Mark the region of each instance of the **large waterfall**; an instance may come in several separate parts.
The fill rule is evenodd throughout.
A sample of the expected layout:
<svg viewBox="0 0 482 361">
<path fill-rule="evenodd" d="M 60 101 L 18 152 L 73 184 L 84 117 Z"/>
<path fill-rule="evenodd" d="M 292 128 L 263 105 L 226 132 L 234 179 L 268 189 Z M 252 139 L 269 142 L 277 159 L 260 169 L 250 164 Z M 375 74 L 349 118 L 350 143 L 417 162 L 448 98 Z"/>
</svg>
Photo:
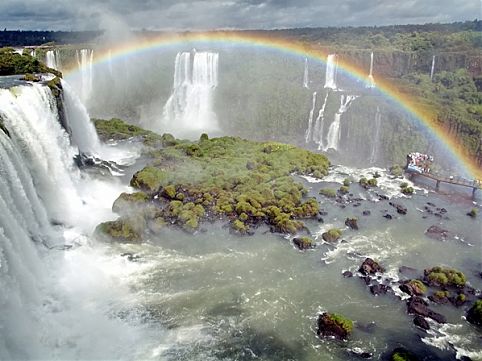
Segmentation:
<svg viewBox="0 0 482 361">
<path fill-rule="evenodd" d="M 341 95 L 340 100 L 340 106 L 338 110 L 335 115 L 334 120 L 330 126 L 327 137 L 327 143 L 325 147 L 324 146 L 324 151 L 327 151 L 328 149 L 332 149 L 336 151 L 338 150 L 341 133 L 341 128 L 340 123 L 342 114 L 346 112 L 351 104 L 358 96 L 352 95 Z"/>
<path fill-rule="evenodd" d="M 46 52 L 46 58 L 45 62 L 47 66 L 48 67 L 56 70 L 60 70 L 61 67 L 60 54 L 58 50 L 50 50 Z"/>
<path fill-rule="evenodd" d="M 91 49 L 82 49 L 76 51 L 76 58 L 78 66 L 78 69 L 80 69 L 80 95 L 83 102 L 88 101 L 91 95 L 92 90 L 93 86 L 93 57 L 94 51 Z"/>
<path fill-rule="evenodd" d="M 312 138 L 312 126 L 314 113 L 316 105 L 316 100 L 317 92 L 315 92 L 313 93 L 312 102 L 312 107 L 309 114 L 308 125 L 305 135 L 305 140 L 307 144 Z"/>
<path fill-rule="evenodd" d="M 337 89 L 336 81 L 337 69 L 337 65 L 336 54 L 330 54 L 327 58 L 326 70 L 325 75 L 325 83 L 324 88 Z"/>
<path fill-rule="evenodd" d="M 381 118 L 381 114 L 380 109 L 377 105 L 377 108 L 375 116 L 375 132 L 373 133 L 372 146 L 372 151 L 370 157 L 370 164 L 375 164 L 378 159 L 379 159 L 378 155 L 380 146 L 380 136 Z"/>
<path fill-rule="evenodd" d="M 304 68 L 303 81 L 303 87 L 308 89 L 309 87 L 309 73 L 308 64 L 308 60 L 309 59 L 305 58 Z"/>
<path fill-rule="evenodd" d="M 217 118 L 213 108 L 213 101 L 214 91 L 218 84 L 218 61 L 219 57 L 218 53 L 206 52 L 198 52 L 194 51 L 193 53 L 186 52 L 178 53 L 175 60 L 174 80 L 172 93 L 164 107 L 160 130 L 171 132 L 175 134 L 186 133 L 184 134 L 206 131 L 216 131 L 218 128 Z"/>
<path fill-rule="evenodd" d="M 315 122 L 313 133 L 313 141 L 318 144 L 318 150 L 324 149 L 323 148 L 323 143 L 324 121 L 324 116 L 325 110 L 329 95 L 329 92 L 327 92 L 323 103 Z"/>
</svg>

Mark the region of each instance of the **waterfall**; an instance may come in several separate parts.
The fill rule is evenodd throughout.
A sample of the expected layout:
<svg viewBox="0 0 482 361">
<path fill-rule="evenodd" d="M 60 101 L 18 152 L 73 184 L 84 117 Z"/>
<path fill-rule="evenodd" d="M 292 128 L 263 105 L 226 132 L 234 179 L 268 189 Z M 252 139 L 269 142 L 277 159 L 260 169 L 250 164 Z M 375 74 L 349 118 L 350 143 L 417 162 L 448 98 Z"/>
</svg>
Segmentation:
<svg viewBox="0 0 482 361">
<path fill-rule="evenodd" d="M 358 96 L 352 95 L 348 95 L 346 96 L 342 94 L 340 100 L 340 106 L 338 110 L 335 115 L 334 120 L 330 126 L 328 132 L 327 139 L 327 143 L 324 149 L 325 152 L 329 149 L 338 150 L 339 143 L 341 134 L 341 130 L 340 123 L 342 114 L 346 112 L 351 104 Z"/>
<path fill-rule="evenodd" d="M 59 70 L 61 66 L 60 59 L 60 55 L 58 51 L 59 50 L 50 50 L 46 52 L 46 59 L 45 64 L 46 62 L 47 67 L 57 70 Z"/>
<path fill-rule="evenodd" d="M 76 51 L 76 58 L 81 75 L 80 82 L 80 92 L 82 101 L 85 102 L 89 100 L 91 93 L 93 85 L 93 57 L 94 51 L 91 49 L 82 49 Z"/>
<path fill-rule="evenodd" d="M 370 164 L 374 164 L 377 160 L 379 151 L 380 141 L 380 137 L 381 117 L 381 113 L 379 108 L 377 105 L 377 108 L 375 118 L 375 133 L 373 134 L 373 138 L 372 142 L 373 142 L 372 150 L 370 158 Z"/>
<path fill-rule="evenodd" d="M 433 80 L 434 73 L 435 67 L 435 62 L 436 58 L 435 54 L 432 58 L 431 70 L 430 75 L 430 79 Z"/>
<path fill-rule="evenodd" d="M 327 60 L 325 82 L 324 88 L 329 88 L 334 90 L 337 89 L 336 83 L 337 67 L 336 54 L 329 54 L 327 58 Z"/>
<path fill-rule="evenodd" d="M 308 89 L 309 87 L 309 73 L 308 64 L 308 60 L 309 59 L 305 58 L 304 68 L 303 83 L 303 87 Z"/>
<path fill-rule="evenodd" d="M 110 49 L 109 48 L 108 55 L 108 62 L 109 72 L 112 78 L 113 74 L 113 68 L 112 57 L 112 53 Z"/>
<path fill-rule="evenodd" d="M 329 95 L 329 92 L 327 92 L 322 106 L 315 122 L 313 133 L 313 141 L 318 144 L 318 150 L 324 149 L 323 148 L 323 142 L 324 120 L 324 114 Z"/>
<path fill-rule="evenodd" d="M 370 62 L 370 68 L 367 83 L 366 87 L 369 88 L 373 88 L 375 87 L 375 83 L 373 75 L 374 54 L 373 51 L 372 53 L 371 51 Z"/>
<path fill-rule="evenodd" d="M 312 107 L 309 114 L 308 125 L 305 135 L 305 140 L 307 144 L 311 139 L 312 135 L 312 125 L 314 113 L 316 105 L 316 99 L 317 93 L 315 92 L 313 93 L 312 102 Z"/>
<path fill-rule="evenodd" d="M 175 60 L 175 67 L 172 93 L 164 107 L 160 130 L 171 132 L 175 134 L 203 131 L 214 131 L 218 129 L 217 118 L 213 108 L 213 101 L 214 91 L 218 84 L 218 61 L 219 57 L 218 53 L 193 51 L 192 54 L 188 52 L 178 53 Z"/>
</svg>

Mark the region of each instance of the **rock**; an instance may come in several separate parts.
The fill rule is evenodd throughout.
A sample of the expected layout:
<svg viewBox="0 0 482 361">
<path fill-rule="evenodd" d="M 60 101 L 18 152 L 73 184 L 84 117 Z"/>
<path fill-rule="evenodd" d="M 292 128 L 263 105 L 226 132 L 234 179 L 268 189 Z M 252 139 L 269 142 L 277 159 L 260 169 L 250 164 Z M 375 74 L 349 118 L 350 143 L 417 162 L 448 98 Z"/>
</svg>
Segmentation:
<svg viewBox="0 0 482 361">
<path fill-rule="evenodd" d="M 389 203 L 392 207 L 396 208 L 397 212 L 398 213 L 403 215 L 407 214 L 407 208 L 404 206 L 403 205 L 392 202 L 389 202 Z"/>
<path fill-rule="evenodd" d="M 389 200 L 389 197 L 385 195 L 381 194 L 378 194 L 377 192 L 377 196 L 378 196 L 380 200 Z"/>
<path fill-rule="evenodd" d="M 359 269 L 359 272 L 366 276 L 369 275 L 373 275 L 378 272 L 383 274 L 384 270 L 377 262 L 370 258 L 366 258 L 364 262 L 362 264 Z"/>
<path fill-rule="evenodd" d="M 345 225 L 354 230 L 358 230 L 357 218 L 346 218 L 345 223 Z"/>
<path fill-rule="evenodd" d="M 335 228 L 333 228 L 322 234 L 322 237 L 325 242 L 333 243 L 337 241 L 341 236 L 341 231 Z"/>
<path fill-rule="evenodd" d="M 128 261 L 135 262 L 139 260 L 140 258 L 141 257 L 132 253 L 128 252 L 127 253 L 123 253 L 122 252 L 121 257 L 126 257 Z"/>
<path fill-rule="evenodd" d="M 371 215 L 371 211 L 369 210 L 364 210 L 362 214 L 365 216 L 370 216 Z"/>
<path fill-rule="evenodd" d="M 419 327 L 425 330 L 431 329 L 430 328 L 429 323 L 427 322 L 425 318 L 419 315 L 416 315 L 413 321 L 414 324 Z"/>
<path fill-rule="evenodd" d="M 348 271 L 344 271 L 342 274 L 344 278 L 349 278 L 353 277 L 353 273 L 352 272 L 347 270 Z"/>
<path fill-rule="evenodd" d="M 482 326 L 482 300 L 477 300 L 467 313 L 467 321 L 473 324 L 478 326 Z"/>
<path fill-rule="evenodd" d="M 353 328 L 353 324 L 351 320 L 347 319 L 342 316 L 335 314 L 324 313 L 319 315 L 317 323 L 317 333 L 319 337 L 333 337 L 340 340 L 345 340 L 351 333 Z"/>
<path fill-rule="evenodd" d="M 429 309 L 428 305 L 426 301 L 419 297 L 411 297 L 407 303 L 407 311 L 409 314 L 413 314 L 431 318 L 435 321 L 439 323 L 446 323 L 446 317 Z"/>
<path fill-rule="evenodd" d="M 436 207 L 436 205 L 430 202 L 427 202 L 427 206 L 428 205 L 432 207 Z"/>
<path fill-rule="evenodd" d="M 320 216 L 319 217 L 318 215 L 317 220 L 319 223 L 324 223 L 324 219 Z"/>
<path fill-rule="evenodd" d="M 292 242 L 298 249 L 303 250 L 315 248 L 315 244 L 313 240 L 308 237 L 296 237 L 298 238 L 293 238 Z"/>
<path fill-rule="evenodd" d="M 436 225 L 432 225 L 426 230 L 425 234 L 430 238 L 435 239 L 441 241 L 445 241 L 451 234 L 449 231 L 442 228 Z"/>
<path fill-rule="evenodd" d="M 399 286 L 400 290 L 412 296 L 417 295 L 415 296 L 420 296 L 424 294 L 427 290 L 426 286 L 419 280 L 411 280 Z"/>
<path fill-rule="evenodd" d="M 369 359 L 373 357 L 373 353 L 365 351 L 359 348 L 355 348 L 349 350 L 351 354 L 355 355 L 363 359 Z"/>
<path fill-rule="evenodd" d="M 400 347 L 401 348 L 396 348 L 392 353 L 389 360 L 392 361 L 419 361 L 419 360 L 414 354 L 409 351 L 405 349 Z"/>
<path fill-rule="evenodd" d="M 430 301 L 431 301 L 438 304 L 445 304 L 449 302 L 449 298 L 450 294 L 448 291 L 438 291 L 428 297 Z"/>
<path fill-rule="evenodd" d="M 391 220 L 393 218 L 392 215 L 391 215 L 388 213 L 387 213 L 382 216 L 385 218 Z"/>
<path fill-rule="evenodd" d="M 386 294 L 389 288 L 388 286 L 381 284 L 378 284 L 370 286 L 370 292 L 374 295 L 376 296 Z"/>
</svg>

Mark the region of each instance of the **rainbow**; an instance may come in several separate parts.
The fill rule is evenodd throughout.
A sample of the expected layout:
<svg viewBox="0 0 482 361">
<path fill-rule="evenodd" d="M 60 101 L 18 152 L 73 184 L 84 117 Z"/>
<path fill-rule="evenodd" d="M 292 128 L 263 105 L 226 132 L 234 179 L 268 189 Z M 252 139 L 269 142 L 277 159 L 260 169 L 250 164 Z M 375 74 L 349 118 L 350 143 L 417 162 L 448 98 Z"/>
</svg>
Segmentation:
<svg viewBox="0 0 482 361">
<path fill-rule="evenodd" d="M 94 57 L 94 65 L 105 64 L 110 61 L 161 49 L 193 43 L 204 45 L 232 45 L 256 47 L 273 50 L 301 57 L 306 57 L 325 64 L 328 52 L 315 48 L 309 44 L 292 39 L 288 39 L 277 36 L 269 36 L 261 32 L 244 32 L 212 31 L 214 32 L 196 33 L 166 34 L 142 40 L 137 39 L 102 52 Z M 415 119 L 433 136 L 442 142 L 456 162 L 463 167 L 470 177 L 482 179 L 482 169 L 477 165 L 476 161 L 467 155 L 461 143 L 437 122 L 434 112 L 426 106 L 422 105 L 409 95 L 404 93 L 392 83 L 387 80 L 377 78 L 376 84 L 378 92 L 385 97 L 397 104 Z M 359 68 L 339 58 L 338 68 L 348 75 L 359 80 L 366 81 L 368 70 Z M 76 73 L 78 69 L 73 68 L 63 73 L 68 76 Z"/>
</svg>

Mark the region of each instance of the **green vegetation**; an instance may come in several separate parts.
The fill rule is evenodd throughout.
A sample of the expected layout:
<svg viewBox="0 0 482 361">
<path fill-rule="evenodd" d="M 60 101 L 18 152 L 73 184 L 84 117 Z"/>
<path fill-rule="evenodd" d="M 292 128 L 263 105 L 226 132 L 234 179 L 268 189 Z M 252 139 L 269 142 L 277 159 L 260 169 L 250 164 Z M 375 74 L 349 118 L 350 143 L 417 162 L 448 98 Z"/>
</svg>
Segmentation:
<svg viewBox="0 0 482 361">
<path fill-rule="evenodd" d="M 147 228 L 153 221 L 176 225 L 187 231 L 192 232 L 198 229 L 203 220 L 224 218 L 229 220 L 232 230 L 243 234 L 250 233 L 260 224 L 267 224 L 276 232 L 294 234 L 305 228 L 302 219 L 318 217 L 319 203 L 313 198 L 306 198 L 306 189 L 291 177 L 292 173 L 311 175 L 317 172 L 323 175 L 327 174 L 329 163 L 326 157 L 289 145 L 272 142 L 259 143 L 231 137 L 214 138 L 210 139 L 204 135 L 199 142 L 180 142 L 172 138 L 163 136 L 164 149 L 152 149 L 150 154 L 153 158 L 150 164 L 132 177 L 130 185 L 142 191 L 131 195 L 121 195 L 120 200 L 116 201 L 116 210 L 121 200 L 136 204 L 145 202 L 156 208 L 156 212 L 141 212 Z M 96 121 L 96 125 L 104 126 L 106 123 Z"/>
<path fill-rule="evenodd" d="M 294 245 L 298 247 L 301 250 L 303 250 L 315 248 L 315 242 L 309 237 L 303 236 L 305 237 L 298 237 L 293 239 L 293 241 Z"/>
<path fill-rule="evenodd" d="M 335 242 L 341 237 L 342 233 L 340 229 L 336 228 L 332 228 L 322 234 L 322 238 L 327 242 L 331 242 L 329 243 Z"/>
<path fill-rule="evenodd" d="M 414 279 L 413 279 L 408 282 L 408 283 L 412 289 L 417 295 L 421 295 L 427 292 L 427 288 L 423 283 L 422 281 Z"/>
<path fill-rule="evenodd" d="M 470 212 L 467 213 L 467 215 L 473 218 L 476 218 L 478 213 L 478 209 L 476 208 L 472 208 Z"/>
<path fill-rule="evenodd" d="M 342 194 L 346 194 L 349 193 L 349 187 L 347 186 L 342 186 L 339 188 L 339 192 Z"/>
<path fill-rule="evenodd" d="M 329 188 L 322 188 L 324 189 L 320 189 L 319 194 L 324 195 L 326 197 L 331 198 L 335 198 L 336 196 L 336 190 Z"/>
<path fill-rule="evenodd" d="M 332 321 L 343 329 L 347 334 L 351 334 L 353 330 L 353 322 L 349 319 L 339 314 L 334 313 L 330 314 L 329 314 L 331 318 Z"/>
<path fill-rule="evenodd" d="M 351 183 L 351 180 L 349 178 L 345 178 L 343 182 L 343 184 L 345 187 L 349 187 Z"/>
<path fill-rule="evenodd" d="M 466 284 L 466 279 L 465 275 L 461 272 L 457 270 L 451 268 L 441 267 L 439 266 L 424 270 L 424 275 L 426 280 L 430 285 L 439 286 L 447 286 L 462 287 Z"/>
<path fill-rule="evenodd" d="M 110 237 L 114 240 L 124 242 L 140 242 L 141 240 L 142 231 L 145 226 L 144 221 L 142 217 L 121 217 L 115 221 L 111 221 L 100 224 L 96 229 L 96 233 L 108 235 Z"/>
<path fill-rule="evenodd" d="M 58 77 L 62 77 L 62 74 L 58 71 L 54 69 L 49 68 L 42 63 L 37 59 L 32 57 L 29 55 L 24 55 L 16 53 L 13 48 L 0 48 L 0 76 L 11 75 L 31 74 L 38 73 L 52 73 Z"/>
<path fill-rule="evenodd" d="M 390 358 L 390 361 L 418 361 L 417 357 L 407 350 L 402 348 L 398 348 L 393 351 L 393 352 Z"/>
<path fill-rule="evenodd" d="M 389 172 L 390 170 L 390 174 L 396 177 L 401 177 L 403 174 L 403 167 L 402 167 L 399 165 L 395 165 L 391 167 L 390 166 Z"/>
<path fill-rule="evenodd" d="M 378 184 L 377 179 L 375 178 L 368 179 L 365 177 L 361 177 L 359 181 L 359 184 L 365 188 L 374 187 L 376 187 Z"/>
<path fill-rule="evenodd" d="M 467 314 L 467 320 L 473 324 L 480 326 L 482 326 L 482 300 L 477 300 L 474 304 L 469 310 Z"/>
<path fill-rule="evenodd" d="M 414 191 L 413 187 L 410 187 L 407 182 L 402 182 L 400 185 L 401 191 L 403 194 L 410 195 L 414 193 Z"/>
</svg>

